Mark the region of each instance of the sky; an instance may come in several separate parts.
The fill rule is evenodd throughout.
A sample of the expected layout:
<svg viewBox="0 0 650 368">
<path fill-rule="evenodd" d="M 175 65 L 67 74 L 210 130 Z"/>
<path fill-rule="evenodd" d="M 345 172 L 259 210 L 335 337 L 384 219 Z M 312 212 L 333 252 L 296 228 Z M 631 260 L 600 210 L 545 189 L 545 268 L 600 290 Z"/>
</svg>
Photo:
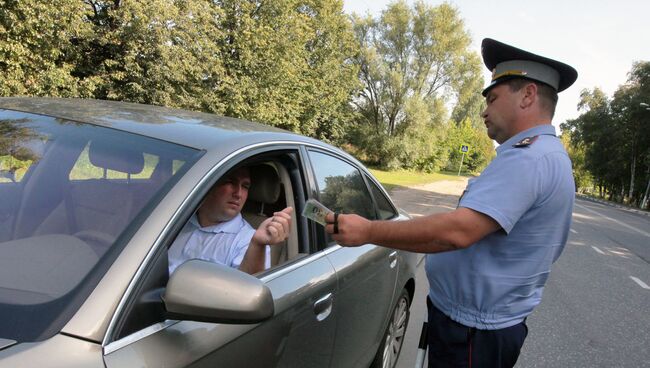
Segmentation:
<svg viewBox="0 0 650 368">
<path fill-rule="evenodd" d="M 545 0 L 541 1 L 489 0 L 448 0 L 447 2 L 455 6 L 464 20 L 466 29 L 472 37 L 472 47 L 480 56 L 480 46 L 482 38 L 491 38 L 534 53 L 564 62 L 574 67 L 579 73 L 576 83 L 568 89 L 560 93 L 553 124 L 557 126 L 566 120 L 578 117 L 580 113 L 577 109 L 581 90 L 600 87 L 610 98 L 618 87 L 627 81 L 627 74 L 635 61 L 650 61 L 650 0 L 620 0 L 616 1 L 594 0 Z M 349 13 L 380 15 L 391 0 L 344 0 L 344 12 Z M 444 1 L 424 0 L 435 7 Z M 484 78 L 487 84 L 491 73 L 485 68 Z M 407 0 L 410 5 L 414 0 Z"/>
</svg>

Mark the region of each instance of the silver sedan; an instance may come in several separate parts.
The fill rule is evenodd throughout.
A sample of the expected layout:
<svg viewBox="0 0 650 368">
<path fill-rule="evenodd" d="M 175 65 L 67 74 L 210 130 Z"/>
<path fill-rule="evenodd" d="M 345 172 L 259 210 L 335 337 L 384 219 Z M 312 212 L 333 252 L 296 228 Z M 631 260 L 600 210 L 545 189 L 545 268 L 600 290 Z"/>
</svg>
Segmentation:
<svg viewBox="0 0 650 368">
<path fill-rule="evenodd" d="M 300 215 L 308 199 L 315 199 L 337 212 L 359 214 L 371 219 L 401 220 L 407 217 L 398 211 L 383 188 L 361 163 L 342 151 L 319 141 L 251 122 L 207 114 L 118 102 L 66 99 L 0 98 L 0 367 L 394 367 L 401 348 L 415 286 L 415 255 L 368 244 L 354 249 L 338 246 L 319 224 Z M 168 248 L 199 206 L 209 189 L 231 168 L 248 165 L 253 185 L 241 214 L 254 226 L 287 205 L 296 209 L 286 243 L 271 248 L 270 268 L 253 276 L 213 262 L 189 259 L 170 276 L 168 270 Z"/>
</svg>

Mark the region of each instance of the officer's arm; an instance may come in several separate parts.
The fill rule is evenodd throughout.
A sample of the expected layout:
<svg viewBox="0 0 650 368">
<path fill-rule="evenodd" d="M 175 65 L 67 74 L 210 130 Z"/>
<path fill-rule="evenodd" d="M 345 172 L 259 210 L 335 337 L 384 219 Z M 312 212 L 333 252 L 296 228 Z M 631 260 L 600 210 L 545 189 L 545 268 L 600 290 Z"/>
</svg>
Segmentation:
<svg viewBox="0 0 650 368">
<path fill-rule="evenodd" d="M 342 245 L 355 246 L 370 243 L 392 248 L 424 253 L 433 253 L 466 248 L 500 228 L 499 224 L 489 216 L 467 208 L 459 208 L 451 212 L 426 216 L 404 221 L 370 221 L 356 215 L 338 215 L 338 234 L 332 234 L 333 238 Z M 326 230 L 333 233 L 333 225 L 327 225 Z M 326 220 L 333 223 L 333 216 L 329 215 Z"/>
</svg>

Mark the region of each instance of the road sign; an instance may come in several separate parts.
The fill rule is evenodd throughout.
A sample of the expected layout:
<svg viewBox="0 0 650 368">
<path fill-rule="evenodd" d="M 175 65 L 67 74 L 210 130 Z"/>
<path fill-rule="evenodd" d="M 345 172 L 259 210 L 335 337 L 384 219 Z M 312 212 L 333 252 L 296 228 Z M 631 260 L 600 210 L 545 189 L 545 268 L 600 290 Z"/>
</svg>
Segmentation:
<svg viewBox="0 0 650 368">
<path fill-rule="evenodd" d="M 461 170 L 464 159 L 465 154 L 468 153 L 469 149 L 470 149 L 470 145 L 466 144 L 462 144 L 460 148 L 460 152 L 462 153 L 461 161 L 459 166 L 459 170 L 457 175 L 460 175 Z"/>
</svg>

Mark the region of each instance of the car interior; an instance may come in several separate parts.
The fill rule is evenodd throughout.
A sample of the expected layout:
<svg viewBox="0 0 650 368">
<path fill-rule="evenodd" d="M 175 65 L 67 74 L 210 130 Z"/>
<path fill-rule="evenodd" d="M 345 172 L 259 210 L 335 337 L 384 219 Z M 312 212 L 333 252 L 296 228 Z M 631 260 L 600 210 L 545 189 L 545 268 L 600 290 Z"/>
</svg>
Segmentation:
<svg viewBox="0 0 650 368">
<path fill-rule="evenodd" d="M 273 212 L 279 211 L 288 206 L 295 208 L 294 198 L 290 179 L 285 167 L 271 161 L 250 166 L 251 184 L 247 202 L 242 210 L 242 216 L 252 227 L 257 229 L 262 222 L 273 215 Z M 288 239 L 281 245 L 271 246 L 271 265 L 272 267 L 287 261 L 296 257 L 299 253 L 296 221 L 294 212 L 292 216 L 292 224 L 290 233 Z"/>
<path fill-rule="evenodd" d="M 266 219 L 273 215 L 273 212 L 281 210 L 288 206 L 292 206 L 295 210 L 297 202 L 304 202 L 304 194 L 302 190 L 293 190 L 301 187 L 296 183 L 300 183 L 300 175 L 295 156 L 291 153 L 283 152 L 268 153 L 242 161 L 237 166 L 250 166 L 251 183 L 248 198 L 241 212 L 243 217 L 252 227 L 256 228 Z M 138 285 L 138 290 L 133 294 L 126 312 L 120 321 L 113 337 L 114 341 L 153 324 L 164 320 L 166 315 L 158 295 L 164 288 L 169 277 L 168 272 L 167 252 L 158 252 L 157 257 L 149 271 L 149 276 L 144 278 L 144 283 Z M 306 220 L 295 211 L 292 216 L 291 230 L 287 240 L 283 244 L 271 247 L 271 268 L 261 273 L 272 272 L 275 268 L 280 267 L 309 253 L 309 241 L 305 231 L 300 231 L 299 227 L 307 229 Z M 187 222 L 203 201 L 198 201 L 196 207 L 187 216 Z M 168 247 L 172 245 L 177 233 L 166 241 Z M 211 182 L 216 183 L 219 178 L 213 178 Z M 178 232 L 183 226 L 178 226 Z"/>
</svg>

